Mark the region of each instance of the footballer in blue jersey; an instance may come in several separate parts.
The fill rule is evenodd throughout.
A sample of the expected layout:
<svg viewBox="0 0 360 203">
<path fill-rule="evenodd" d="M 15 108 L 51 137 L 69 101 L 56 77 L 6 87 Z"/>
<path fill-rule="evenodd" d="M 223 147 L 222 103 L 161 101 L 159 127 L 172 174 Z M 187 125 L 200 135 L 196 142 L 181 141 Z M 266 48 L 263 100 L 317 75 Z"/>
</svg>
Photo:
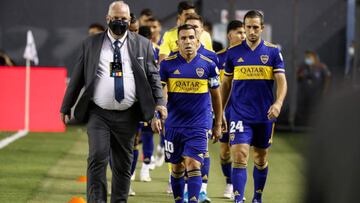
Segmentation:
<svg viewBox="0 0 360 203">
<path fill-rule="evenodd" d="M 160 63 L 160 74 L 162 83 L 166 86 L 168 98 L 168 117 L 165 123 L 166 128 L 165 137 L 165 153 L 166 161 L 172 163 L 172 168 L 171 183 L 175 202 L 184 202 L 184 173 L 186 168 L 188 176 L 188 189 L 189 193 L 188 198 L 189 203 L 198 202 L 200 190 L 202 183 L 200 167 L 203 162 L 203 157 L 207 150 L 207 132 L 208 124 L 207 105 L 210 101 L 209 90 L 215 115 L 215 122 L 212 135 L 216 142 L 219 138 L 221 133 L 221 120 L 222 114 L 218 70 L 216 64 L 208 58 L 198 53 L 197 52 L 199 39 L 194 26 L 186 24 L 178 27 L 178 37 L 179 53 L 169 57 Z M 159 120 L 154 121 L 159 123 Z"/>
<path fill-rule="evenodd" d="M 229 127 L 231 151 L 233 162 L 232 178 L 233 188 L 236 203 L 243 202 L 244 193 L 247 176 L 246 170 L 250 147 L 252 144 L 254 151 L 254 168 L 253 172 L 254 182 L 254 195 L 251 202 L 262 203 L 262 195 L 266 180 L 268 171 L 268 147 L 271 145 L 275 119 L 279 116 L 283 102 L 286 96 L 287 88 L 283 59 L 279 50 L 276 46 L 261 39 L 260 35 L 264 27 L 264 21 L 263 14 L 255 9 L 247 13 L 244 18 L 244 22 L 246 35 L 246 40 L 239 44 L 228 49 L 227 58 L 225 69 L 225 75 L 222 84 L 222 101 L 226 103 L 229 98 L 230 102 L 230 112 Z M 274 98 L 272 90 L 275 81 L 277 86 L 276 93 L 276 98 Z"/>
<path fill-rule="evenodd" d="M 199 201 L 202 202 L 211 202 L 211 199 L 207 197 L 207 185 L 209 176 L 210 166 L 210 155 L 208 151 L 207 151 L 204 156 L 203 164 L 202 164 L 201 168 L 202 180 L 202 184 L 201 191 L 199 197 Z M 198 54 L 200 54 L 208 58 L 214 62 L 217 67 L 219 67 L 219 63 L 218 58 L 215 52 L 205 49 L 205 48 L 200 42 L 199 46 L 200 45 L 198 49 L 197 50 Z M 208 108 L 207 112 L 208 116 L 208 137 L 210 137 L 212 133 L 211 131 L 213 124 L 213 114 L 211 101 L 209 99 L 209 103 L 207 104 Z M 171 52 L 169 56 L 171 56 L 175 55 L 179 53 L 178 51 L 174 52 Z M 185 199 L 187 195 L 185 193 L 185 197 Z M 210 92 L 208 95 L 209 95 L 210 98 Z M 186 193 L 187 191 L 184 192 Z"/>
<path fill-rule="evenodd" d="M 201 167 L 202 181 L 202 185 L 199 197 L 199 202 L 204 203 L 209 203 L 212 201 L 211 200 L 208 196 L 207 190 L 207 186 L 209 177 L 210 167 L 210 154 L 207 150 L 204 157 L 204 162 L 202 166 Z M 199 36 L 203 33 L 203 22 L 202 17 L 196 14 L 190 14 L 186 16 L 185 23 L 194 26 Z M 219 63 L 218 58 L 215 52 L 205 49 L 205 47 L 201 44 L 199 44 L 198 53 L 202 54 L 210 59 L 219 67 Z M 211 102 L 209 102 L 208 107 L 208 136 L 211 136 L 211 130 L 213 122 L 213 114 Z M 209 96 L 210 98 L 210 93 Z"/>
<path fill-rule="evenodd" d="M 231 179 L 232 164 L 231 159 L 230 153 L 229 136 L 229 132 L 224 132 L 221 138 L 219 139 L 220 143 L 220 150 L 221 168 L 224 175 L 226 179 L 226 187 L 224 191 L 224 197 L 231 199 L 233 196 L 233 187 Z M 228 23 L 227 30 L 227 36 L 230 47 L 234 46 L 242 42 L 246 37 L 245 30 L 242 22 L 238 20 L 234 20 Z M 220 80 L 222 81 L 227 59 L 227 54 L 228 52 L 226 48 L 216 53 L 219 60 Z M 225 117 L 227 122 L 229 121 L 230 113 L 231 108 L 229 108 L 230 104 L 229 100 L 224 111 Z"/>
</svg>

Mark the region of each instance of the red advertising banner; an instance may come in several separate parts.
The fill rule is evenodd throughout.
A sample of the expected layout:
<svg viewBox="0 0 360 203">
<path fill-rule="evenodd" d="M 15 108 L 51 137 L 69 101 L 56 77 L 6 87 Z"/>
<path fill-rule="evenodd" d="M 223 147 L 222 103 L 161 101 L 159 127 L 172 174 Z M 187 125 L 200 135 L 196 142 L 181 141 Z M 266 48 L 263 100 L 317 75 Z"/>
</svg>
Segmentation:
<svg viewBox="0 0 360 203">
<path fill-rule="evenodd" d="M 66 77 L 67 75 L 66 68 L 62 67 L 31 67 L 30 72 L 30 103 L 29 130 L 33 132 L 62 132 L 66 130 L 60 119 L 60 115 L 59 111 L 66 87 Z M 24 118 L 25 114 L 25 81 L 26 67 L 0 67 L 0 130 L 5 131 L 15 131 L 23 129 L 25 124 Z"/>
</svg>

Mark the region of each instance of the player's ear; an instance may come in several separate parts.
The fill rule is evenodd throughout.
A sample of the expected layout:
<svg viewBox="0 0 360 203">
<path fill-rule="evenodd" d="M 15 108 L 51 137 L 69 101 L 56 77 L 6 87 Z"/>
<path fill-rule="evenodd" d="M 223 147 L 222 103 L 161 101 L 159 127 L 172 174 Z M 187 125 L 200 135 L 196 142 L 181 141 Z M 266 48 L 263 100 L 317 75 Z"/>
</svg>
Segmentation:
<svg viewBox="0 0 360 203">
<path fill-rule="evenodd" d="M 227 35 L 228 42 L 229 40 L 230 42 L 231 38 L 230 31 Z"/>
</svg>

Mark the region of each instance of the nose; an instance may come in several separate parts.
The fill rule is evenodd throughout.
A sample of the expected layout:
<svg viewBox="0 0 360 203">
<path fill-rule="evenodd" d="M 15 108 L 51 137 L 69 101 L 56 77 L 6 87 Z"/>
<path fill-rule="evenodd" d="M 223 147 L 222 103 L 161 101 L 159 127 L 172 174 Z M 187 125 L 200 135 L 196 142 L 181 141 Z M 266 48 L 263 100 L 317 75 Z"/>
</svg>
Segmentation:
<svg viewBox="0 0 360 203">
<path fill-rule="evenodd" d="M 253 28 L 250 28 L 250 34 L 253 34 L 255 32 Z"/>
</svg>

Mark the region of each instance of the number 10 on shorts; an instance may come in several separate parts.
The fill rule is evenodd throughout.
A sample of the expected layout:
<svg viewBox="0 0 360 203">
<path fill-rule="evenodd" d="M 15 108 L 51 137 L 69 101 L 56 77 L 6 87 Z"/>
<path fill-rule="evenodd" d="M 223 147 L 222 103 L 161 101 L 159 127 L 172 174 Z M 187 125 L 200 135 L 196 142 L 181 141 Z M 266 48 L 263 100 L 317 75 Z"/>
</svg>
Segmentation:
<svg viewBox="0 0 360 203">
<path fill-rule="evenodd" d="M 163 147 L 165 147 L 165 151 L 171 153 L 175 152 L 174 151 L 173 143 L 169 141 L 165 140 L 164 141 L 165 146 Z"/>
<path fill-rule="evenodd" d="M 236 131 L 240 132 L 244 132 L 244 130 L 243 121 L 236 121 L 238 122 L 234 121 L 231 121 L 230 125 L 230 129 L 229 133 L 235 133 Z"/>
</svg>

